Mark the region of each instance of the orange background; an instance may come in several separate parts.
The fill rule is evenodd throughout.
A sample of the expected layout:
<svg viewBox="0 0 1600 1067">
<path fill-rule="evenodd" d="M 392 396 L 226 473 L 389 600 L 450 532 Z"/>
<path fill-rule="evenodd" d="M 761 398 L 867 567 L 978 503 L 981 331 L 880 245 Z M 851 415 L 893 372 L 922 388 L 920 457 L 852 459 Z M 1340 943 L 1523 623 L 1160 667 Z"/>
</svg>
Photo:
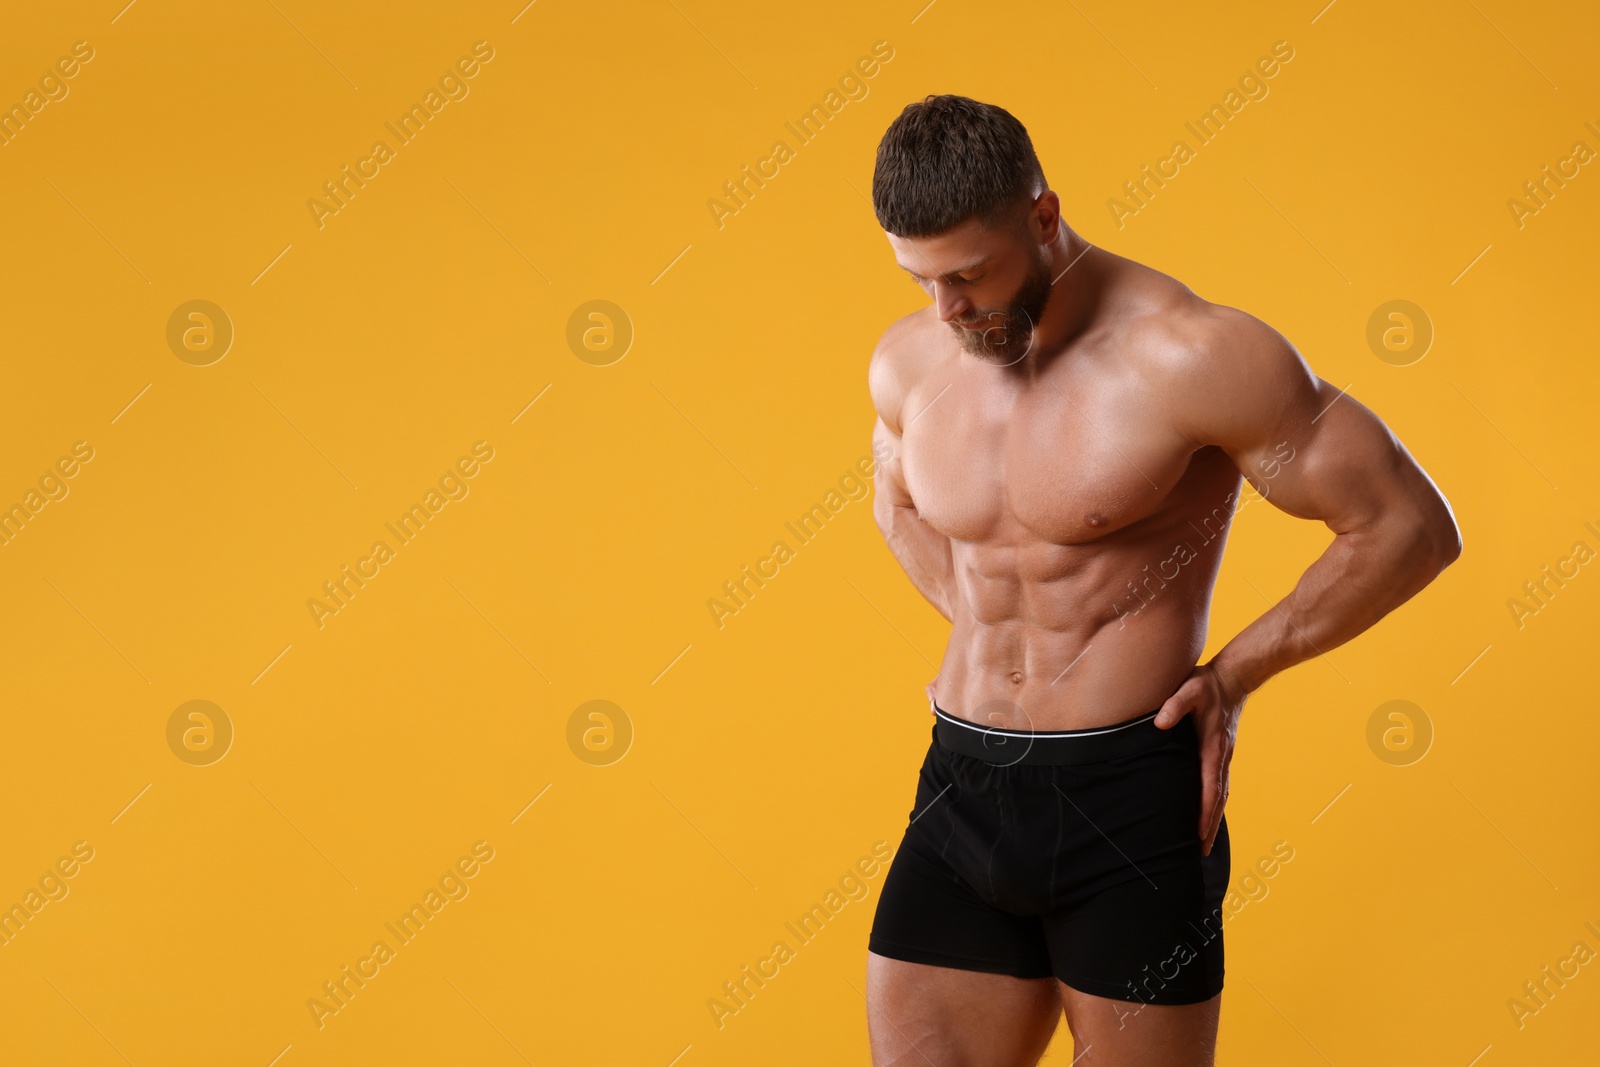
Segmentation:
<svg viewBox="0 0 1600 1067">
<path fill-rule="evenodd" d="M 0 550 L 6 680 L 0 906 L 21 903 L 77 841 L 94 851 L 0 950 L 0 1060 L 33 1064 L 866 1064 L 865 945 L 882 871 L 720 1029 L 706 1004 L 907 819 L 930 724 L 924 693 L 949 629 L 902 575 L 845 476 L 870 447 L 866 359 L 884 326 L 925 299 L 897 271 L 867 201 L 876 140 L 907 101 L 950 90 L 1007 106 L 1027 125 L 1068 219 L 1088 240 L 1171 273 L 1206 298 L 1252 311 L 1293 340 L 1317 372 L 1381 414 L 1455 506 L 1467 551 L 1435 584 L 1355 641 L 1272 679 L 1247 703 L 1229 810 L 1236 874 L 1284 840 L 1295 852 L 1229 925 L 1221 1064 L 1555 1064 L 1592 1057 L 1600 984 L 1589 963 L 1519 1029 L 1506 1002 L 1582 941 L 1599 951 L 1592 681 L 1600 582 L 1583 565 L 1520 627 L 1507 603 L 1600 526 L 1591 426 L 1597 373 L 1590 307 L 1600 179 L 1588 164 L 1521 226 L 1507 202 L 1581 140 L 1599 150 L 1594 13 L 1580 4 L 1189 5 L 647 2 L 347 6 L 108 0 L 10 12 L 0 46 L 0 102 L 19 102 L 79 40 L 94 54 L 0 151 L 8 224 L 0 504 L 20 503 L 80 440 L 94 453 Z M 1239 516 L 1219 582 L 1207 656 L 1287 592 L 1331 535 L 1257 502 Z M 1281 40 L 1295 57 L 1135 215 L 1116 222 L 1108 203 Z M 494 57 L 320 229 L 307 205 L 480 40 Z M 308 1005 L 480 841 L 494 851 L 424 929 L 320 1027 Z M 893 57 L 720 228 L 708 204 L 882 40 Z M 835 487 L 839 514 L 720 629 L 706 604 Z M 1368 719 L 1388 700 L 1414 702 L 1434 730 L 1422 760 L 1396 767 L 1367 744 Z M 195 366 L 167 344 L 168 319 L 192 299 L 221 307 L 235 334 L 223 358 Z M 1420 306 L 1435 335 L 1420 361 L 1381 359 L 1366 339 L 1373 310 L 1397 298 Z M 167 739 L 174 711 L 193 699 L 218 706 L 234 733 L 223 759 L 194 766 Z M 410 544 L 386 531 L 482 440 L 494 451 Z M 632 326 L 625 354 L 568 344 L 574 310 L 609 300 Z M 384 538 L 396 552 L 319 628 L 306 604 Z M 568 724 L 588 700 L 614 703 L 612 748 L 596 754 Z M 1064 1026 L 1046 1063 L 1072 1059 Z"/>
</svg>

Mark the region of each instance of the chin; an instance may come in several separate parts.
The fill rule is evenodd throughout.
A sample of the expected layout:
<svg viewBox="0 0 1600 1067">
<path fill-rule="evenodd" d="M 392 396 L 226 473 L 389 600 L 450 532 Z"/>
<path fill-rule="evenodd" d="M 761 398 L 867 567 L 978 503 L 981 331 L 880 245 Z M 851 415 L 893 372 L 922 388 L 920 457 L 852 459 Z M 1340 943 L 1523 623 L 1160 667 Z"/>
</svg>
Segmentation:
<svg viewBox="0 0 1600 1067">
<path fill-rule="evenodd" d="M 1027 346 L 1024 338 L 1008 338 L 1005 344 L 993 345 L 987 343 L 983 334 L 964 332 L 958 341 L 964 351 L 986 362 L 995 363 L 1010 363 L 1017 359 L 1016 353 L 1025 352 Z"/>
</svg>

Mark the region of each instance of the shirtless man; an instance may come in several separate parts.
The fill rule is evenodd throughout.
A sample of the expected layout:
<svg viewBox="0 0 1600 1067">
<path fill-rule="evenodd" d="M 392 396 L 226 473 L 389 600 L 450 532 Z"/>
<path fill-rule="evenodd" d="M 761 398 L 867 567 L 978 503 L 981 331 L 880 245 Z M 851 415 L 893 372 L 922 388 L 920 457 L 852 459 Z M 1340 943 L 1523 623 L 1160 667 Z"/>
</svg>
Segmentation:
<svg viewBox="0 0 1600 1067">
<path fill-rule="evenodd" d="M 876 519 L 894 555 L 918 589 L 953 626 L 930 698 L 935 720 L 905 836 L 885 878 L 869 941 L 867 992 L 871 1051 L 876 1067 L 1006 1067 L 1036 1064 L 1065 1013 L 1078 1067 L 1213 1064 L 1223 975 L 1220 903 L 1229 878 L 1225 801 L 1238 724 L 1245 698 L 1274 674 L 1353 638 L 1419 591 L 1461 553 L 1461 538 L 1447 500 L 1372 411 L 1317 376 L 1285 337 L 1245 312 L 1206 301 L 1169 276 L 1089 244 L 1062 220 L 1023 126 L 1002 108 L 947 94 L 908 105 L 879 145 L 872 200 L 897 262 L 932 301 L 888 328 L 872 355 L 867 382 L 875 409 Z M 1242 476 L 1282 511 L 1325 523 L 1336 536 L 1291 591 L 1202 665 L 1210 598 Z"/>
</svg>

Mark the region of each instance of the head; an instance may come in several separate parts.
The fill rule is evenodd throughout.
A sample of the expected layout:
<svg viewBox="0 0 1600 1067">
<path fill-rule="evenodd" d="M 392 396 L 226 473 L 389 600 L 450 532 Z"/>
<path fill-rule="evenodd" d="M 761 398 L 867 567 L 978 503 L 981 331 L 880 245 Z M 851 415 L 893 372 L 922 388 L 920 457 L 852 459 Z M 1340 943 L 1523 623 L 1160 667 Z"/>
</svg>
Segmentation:
<svg viewBox="0 0 1600 1067">
<path fill-rule="evenodd" d="M 879 223 L 886 230 L 897 261 L 933 299 L 940 319 L 948 323 L 964 350 L 986 361 L 1006 365 L 1020 361 L 1031 345 L 1034 326 L 1042 316 L 1053 286 L 1048 248 L 1057 238 L 1059 216 L 1025 127 L 1005 109 L 957 95 L 931 95 L 907 106 L 891 124 L 879 144 L 873 181 L 873 202 Z"/>
</svg>

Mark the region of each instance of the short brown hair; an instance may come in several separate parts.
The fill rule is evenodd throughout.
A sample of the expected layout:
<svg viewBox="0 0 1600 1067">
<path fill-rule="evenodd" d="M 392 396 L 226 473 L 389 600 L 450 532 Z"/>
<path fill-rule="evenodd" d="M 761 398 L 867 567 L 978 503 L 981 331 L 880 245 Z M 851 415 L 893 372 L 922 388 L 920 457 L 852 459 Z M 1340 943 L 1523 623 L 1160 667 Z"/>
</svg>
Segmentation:
<svg viewBox="0 0 1600 1067">
<path fill-rule="evenodd" d="M 1046 182 L 1025 126 L 1003 108 L 957 95 L 943 93 L 908 105 L 887 129 L 878 146 L 873 182 L 873 204 L 879 224 L 889 233 L 905 238 L 937 235 L 976 215 L 987 226 L 1003 222 L 1023 197 L 1031 198 Z"/>
</svg>

